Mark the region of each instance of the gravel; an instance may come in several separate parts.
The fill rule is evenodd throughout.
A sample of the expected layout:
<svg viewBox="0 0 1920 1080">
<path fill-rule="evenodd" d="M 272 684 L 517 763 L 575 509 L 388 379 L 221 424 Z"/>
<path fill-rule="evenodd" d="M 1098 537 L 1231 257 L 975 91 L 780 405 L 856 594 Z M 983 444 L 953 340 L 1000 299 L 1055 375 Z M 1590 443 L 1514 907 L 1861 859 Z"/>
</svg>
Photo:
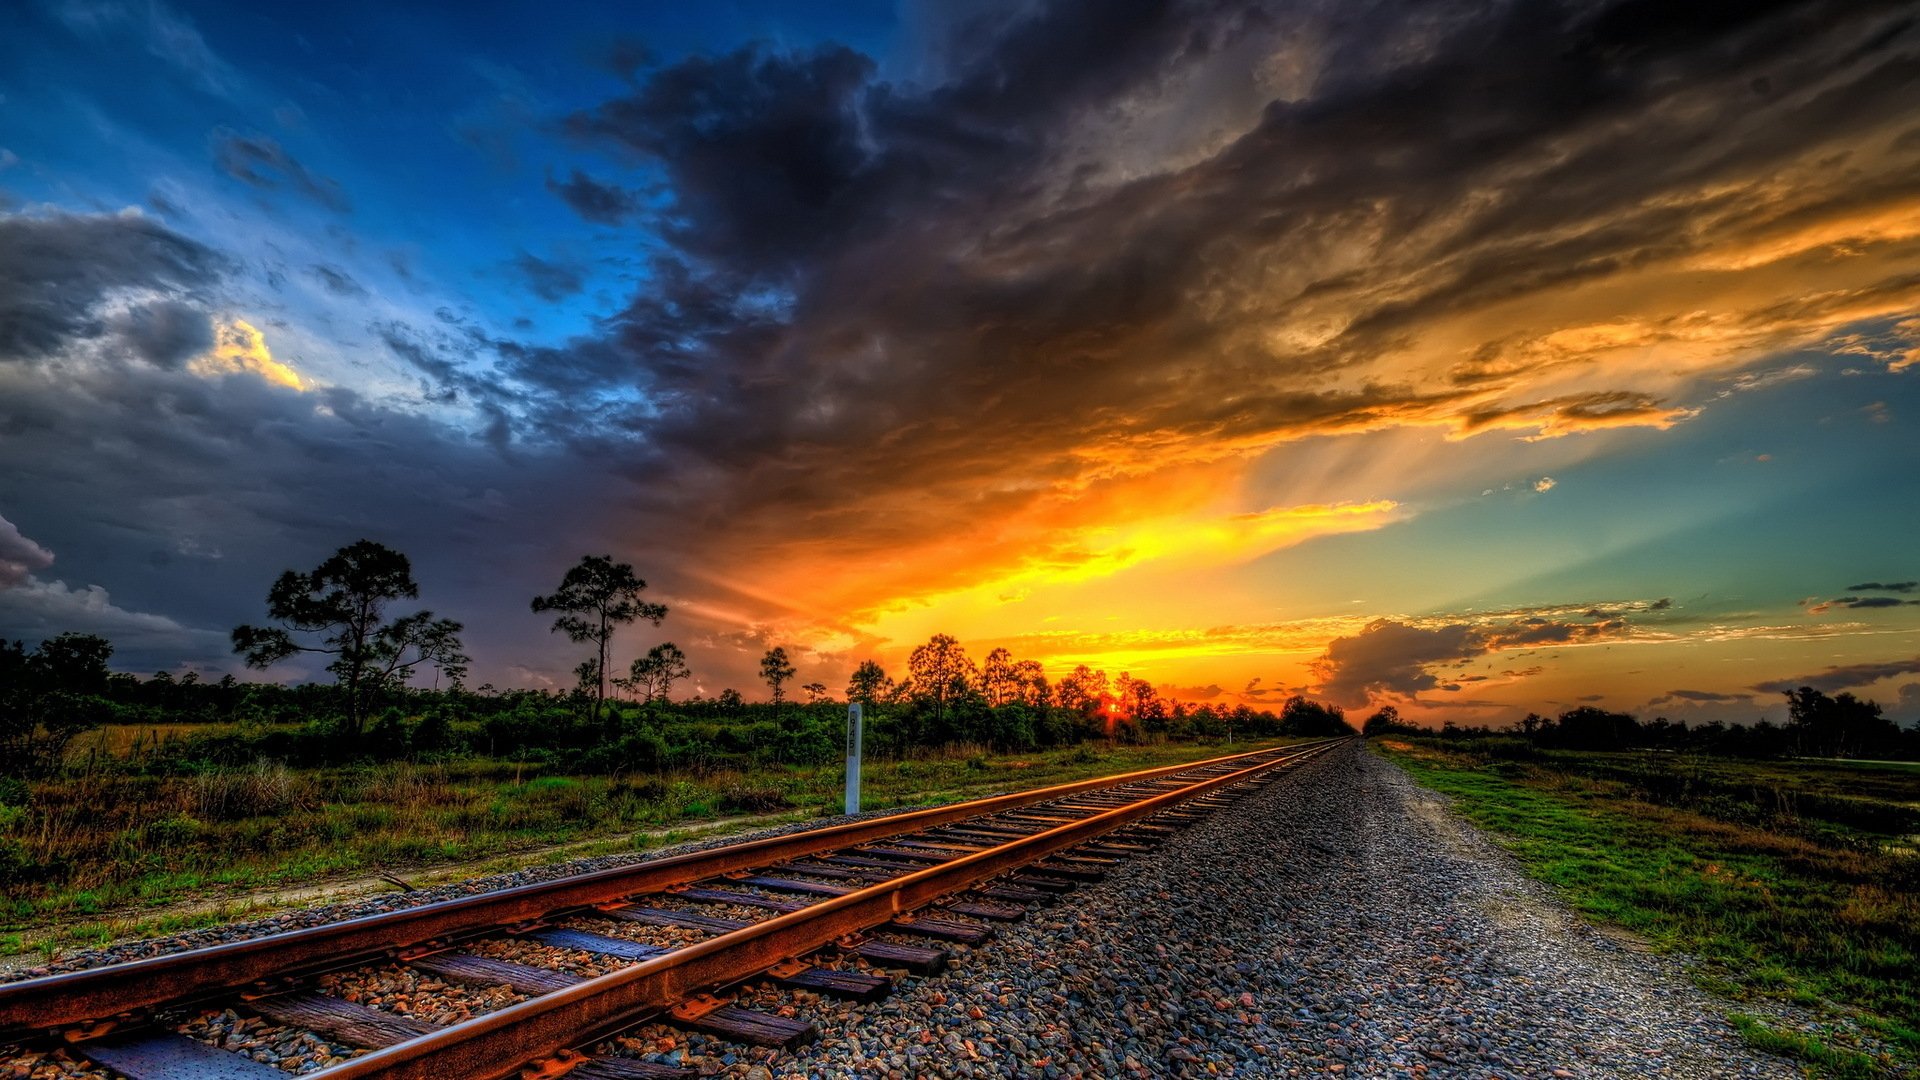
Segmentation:
<svg viewBox="0 0 1920 1080">
<path fill-rule="evenodd" d="M 243 1054 L 262 1064 L 268 1064 L 290 1073 L 304 1073 L 335 1064 L 364 1052 L 356 1047 L 333 1043 L 310 1032 L 275 1024 L 257 1016 L 245 1016 L 231 1009 L 201 1014 L 178 1028 L 180 1032 L 207 1044 Z"/>
<path fill-rule="evenodd" d="M 771 1063 L 773 1076 L 1064 1076 L 1793 1077 L 1790 1063 L 1748 1050 L 1711 1001 L 1664 960 L 1634 951 L 1581 923 L 1482 837 L 1446 814 L 1442 801 L 1357 745 L 1335 751 L 1188 830 L 1179 840 L 1007 928 L 980 950 L 958 950 L 953 970 L 868 1007 L 827 1006 L 809 1013 L 827 1032 L 859 1024 L 859 1038 L 832 1040 Z M 748 1063 L 734 1062 L 723 1073 L 759 1077 Z"/>
<path fill-rule="evenodd" d="M 313 984 L 319 992 L 434 1025 L 450 1025 L 524 1001 L 526 997 L 504 986 L 470 986 L 447 982 L 435 976 L 400 964 L 388 964 L 319 976 Z"/>
<path fill-rule="evenodd" d="M 997 931 L 982 948 L 949 945 L 951 970 L 936 978 L 898 978 L 894 995 L 867 1006 L 759 985 L 743 992 L 738 1003 L 813 1021 L 824 1041 L 791 1054 L 752 1048 L 659 1025 L 640 1028 L 600 1049 L 728 1077 L 1001 1076 L 1792 1077 L 1797 1069 L 1750 1050 L 1673 961 L 1644 954 L 1583 924 L 1499 851 L 1393 766 L 1353 745 L 1323 756 L 1199 823 L 1156 853 L 1125 861 L 1108 877 Z M 403 968 L 380 968 L 334 979 L 324 991 L 442 1022 L 507 1004 L 514 994 L 442 985 Z M 549 868 L 393 899 L 416 902 L 552 876 Z M 57 1061 L 0 1058 L 0 1077 L 84 1075 Z M 332 1050 L 274 1030 L 275 1044 L 311 1061 Z M 551 949 L 548 962 L 588 974 L 598 959 Z M 489 947 L 506 959 L 539 960 L 537 947 L 516 941 Z M 223 1038 L 239 1016 L 204 1015 L 202 1037 Z M 301 913 L 264 921 L 267 932 L 326 920 Z M 325 910 L 329 919 L 369 913 L 365 904 Z M 643 933 L 593 920 L 599 932 Z"/>
</svg>

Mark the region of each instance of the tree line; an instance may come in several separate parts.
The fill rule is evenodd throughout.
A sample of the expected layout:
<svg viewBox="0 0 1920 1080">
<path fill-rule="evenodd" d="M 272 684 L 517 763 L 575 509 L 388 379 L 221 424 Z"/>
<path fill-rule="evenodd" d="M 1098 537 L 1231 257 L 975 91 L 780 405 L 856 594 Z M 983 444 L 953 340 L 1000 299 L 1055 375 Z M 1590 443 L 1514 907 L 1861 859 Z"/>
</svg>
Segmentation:
<svg viewBox="0 0 1920 1080">
<path fill-rule="evenodd" d="M 268 589 L 266 624 L 235 627 L 232 648 L 249 667 L 267 669 L 300 655 L 324 657 L 333 685 L 240 684 L 230 675 L 216 682 L 162 672 L 146 680 L 109 670 L 112 643 L 94 635 L 63 634 L 29 651 L 19 641 L 0 649 L 0 747 L 16 773 L 51 772 L 79 733 L 108 722 L 236 721 L 241 732 L 188 738 L 169 751 L 175 765 L 241 763 L 262 756 L 299 762 L 466 753 L 543 756 L 564 767 L 624 769 L 699 767 L 750 758 L 825 762 L 840 753 L 841 702 L 822 681 L 805 683 L 797 702 L 788 689 L 799 673 L 785 646 L 768 647 L 758 666 L 771 700 L 750 705 L 736 689 L 675 702 L 674 687 L 693 676 L 684 652 L 670 640 L 654 645 L 615 675 L 614 640 L 620 629 L 641 621 L 659 627 L 669 615 L 668 606 L 645 599 L 646 581 L 609 555 L 586 556 L 566 571 L 555 591 L 530 599 L 532 613 L 555 615 L 550 630 L 588 648 L 571 687 L 560 691 L 469 689 L 461 623 L 426 610 L 400 610 L 421 593 L 406 555 L 363 539 L 341 549 L 310 571 L 287 570 Z M 873 658 L 858 663 L 844 689 L 844 701 L 862 703 L 869 717 L 868 750 L 892 754 L 958 742 L 1018 751 L 1086 740 L 1340 734 L 1352 731 L 1340 709 L 1296 696 L 1278 712 L 1164 700 L 1148 681 L 1081 666 L 1052 683 L 1040 663 L 996 648 L 977 663 L 952 635 L 938 634 L 912 651 L 898 679 Z"/>
<path fill-rule="evenodd" d="M 1449 722 L 1437 731 L 1404 722 L 1395 706 L 1385 706 L 1367 718 L 1361 730 L 1367 736 L 1414 735 L 1466 740 L 1517 739 L 1535 748 L 1598 751 L 1650 750 L 1701 753 L 1750 758 L 1816 757 L 1920 760 L 1920 723 L 1904 729 L 1886 715 L 1879 704 L 1844 691 L 1830 696 L 1810 686 L 1784 692 L 1787 714 L 1783 725 L 1762 718 L 1747 726 L 1716 721 L 1692 725 L 1658 716 L 1644 721 L 1631 714 L 1586 705 L 1549 717 L 1530 712 L 1512 727 L 1462 726 Z"/>
</svg>

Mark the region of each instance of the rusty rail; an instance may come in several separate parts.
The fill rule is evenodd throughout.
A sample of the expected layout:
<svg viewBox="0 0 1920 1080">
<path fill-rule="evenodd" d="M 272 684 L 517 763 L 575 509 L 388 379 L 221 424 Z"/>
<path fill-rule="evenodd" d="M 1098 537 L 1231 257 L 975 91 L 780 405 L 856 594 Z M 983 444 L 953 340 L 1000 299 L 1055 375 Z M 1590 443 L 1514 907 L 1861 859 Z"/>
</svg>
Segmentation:
<svg viewBox="0 0 1920 1080">
<path fill-rule="evenodd" d="M 0 985 L 0 1040 L 22 1038 L 137 1016 L 162 1007 L 188 1004 L 264 982 L 282 983 L 385 958 L 425 942 L 461 940 L 506 925 L 559 916 L 633 894 L 660 890 L 672 885 L 808 855 L 1077 794 L 1151 780 L 1297 749 L 1277 747 L 1075 782 L 727 846 L 314 927 L 141 960 Z M 1332 741 L 1296 746 L 1303 753 Z"/>
<path fill-rule="evenodd" d="M 748 978 L 779 962 L 810 953 L 952 893 L 1195 798 L 1328 750 L 1337 740 L 1319 744 L 940 864 L 692 945 L 611 973 L 310 1074 L 316 1080 L 437 1080 L 444 1077 L 497 1078 L 512 1075 L 532 1061 L 555 1060 L 564 1067 L 577 1048 L 659 1014 L 699 991 Z"/>
</svg>

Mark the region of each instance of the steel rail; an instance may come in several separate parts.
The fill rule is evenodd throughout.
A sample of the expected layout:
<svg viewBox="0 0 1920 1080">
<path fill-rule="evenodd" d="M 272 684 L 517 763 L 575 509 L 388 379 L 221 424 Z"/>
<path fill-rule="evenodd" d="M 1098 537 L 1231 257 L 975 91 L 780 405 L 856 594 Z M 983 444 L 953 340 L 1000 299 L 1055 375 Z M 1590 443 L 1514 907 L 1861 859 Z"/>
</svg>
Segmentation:
<svg viewBox="0 0 1920 1080">
<path fill-rule="evenodd" d="M 285 982 L 385 958 L 426 942 L 470 936 L 478 931 L 545 918 L 677 884 L 792 859 L 1077 794 L 1162 778 L 1294 749 L 1275 747 L 941 806 L 695 852 L 188 951 L 0 985 L 0 1040 L 22 1039 L 183 1004 L 265 982 Z"/>
<path fill-rule="evenodd" d="M 1336 739 L 1211 778 L 886 881 L 772 919 L 702 941 L 606 975 L 481 1016 L 308 1075 L 314 1080 L 439 1080 L 454 1076 L 483 1080 L 511 1076 L 535 1061 L 556 1060 L 564 1067 L 576 1049 L 662 1013 L 699 992 L 745 980 L 782 961 L 807 955 L 851 935 L 889 922 L 932 901 L 1195 798 L 1330 750 Z"/>
</svg>

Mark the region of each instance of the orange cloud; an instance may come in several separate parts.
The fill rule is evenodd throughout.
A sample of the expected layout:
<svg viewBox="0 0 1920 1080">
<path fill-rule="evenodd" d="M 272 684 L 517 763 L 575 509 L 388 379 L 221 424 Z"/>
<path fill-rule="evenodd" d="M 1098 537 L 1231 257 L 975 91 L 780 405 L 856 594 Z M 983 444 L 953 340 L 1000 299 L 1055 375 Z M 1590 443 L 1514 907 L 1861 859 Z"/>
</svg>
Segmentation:
<svg viewBox="0 0 1920 1080">
<path fill-rule="evenodd" d="M 203 377 L 248 373 L 271 383 L 299 391 L 311 390 L 312 384 L 291 367 L 274 358 L 262 332 L 243 319 L 223 320 L 218 329 L 215 349 L 189 363 L 189 370 Z"/>
</svg>

